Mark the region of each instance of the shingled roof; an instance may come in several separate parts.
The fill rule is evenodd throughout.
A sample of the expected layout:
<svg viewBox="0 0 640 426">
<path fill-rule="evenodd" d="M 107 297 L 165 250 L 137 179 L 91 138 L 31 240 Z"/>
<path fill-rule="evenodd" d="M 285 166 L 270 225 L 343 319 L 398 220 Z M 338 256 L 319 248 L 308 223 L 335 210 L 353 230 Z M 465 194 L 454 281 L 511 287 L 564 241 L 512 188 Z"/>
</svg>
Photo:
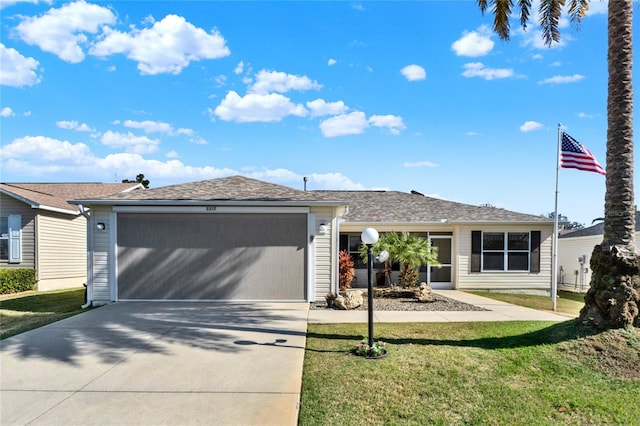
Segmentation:
<svg viewBox="0 0 640 426">
<path fill-rule="evenodd" d="M 68 202 L 68 200 L 80 198 L 104 196 L 110 194 L 133 190 L 137 188 L 142 188 L 141 183 L 0 183 L 0 192 L 17 199 L 28 204 L 33 208 L 59 211 L 71 214 L 80 214 L 77 206 Z"/>
<path fill-rule="evenodd" d="M 345 218 L 346 223 L 432 223 L 440 222 L 455 223 L 480 222 L 509 222 L 514 223 L 529 222 L 554 223 L 550 219 L 539 216 L 520 213 L 493 207 L 476 206 L 429 197 L 418 193 L 409 193 L 394 191 L 312 191 L 325 197 L 349 200 L 349 210 Z"/>
<path fill-rule="evenodd" d="M 133 193 L 125 193 L 74 201 L 89 204 L 163 204 L 189 202 L 275 202 L 309 203 L 318 202 L 323 203 L 346 204 L 336 199 L 331 200 L 317 193 L 299 190 L 237 175 L 228 177 L 173 185 L 144 190 Z"/>
<path fill-rule="evenodd" d="M 591 236 L 604 235 L 604 222 L 601 222 L 594 225 L 578 230 L 568 232 L 559 236 L 559 238 L 565 239 L 566 238 L 573 238 L 578 237 Z M 640 232 L 640 212 L 636 212 L 636 217 L 635 221 L 636 227 L 636 232 Z"/>
</svg>

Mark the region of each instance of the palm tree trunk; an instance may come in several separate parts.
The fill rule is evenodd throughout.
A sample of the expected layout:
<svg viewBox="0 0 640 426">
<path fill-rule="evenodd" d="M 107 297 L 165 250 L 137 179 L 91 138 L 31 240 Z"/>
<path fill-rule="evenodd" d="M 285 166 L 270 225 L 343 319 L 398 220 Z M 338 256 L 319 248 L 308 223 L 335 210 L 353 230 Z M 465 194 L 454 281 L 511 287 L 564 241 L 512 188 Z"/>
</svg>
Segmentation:
<svg viewBox="0 0 640 426">
<path fill-rule="evenodd" d="M 593 272 L 589 291 L 585 297 L 585 305 L 580 314 L 580 319 L 584 324 L 597 328 L 640 326 L 640 254 L 635 246 L 635 213 L 633 179 L 633 122 L 632 118 L 633 104 L 632 75 L 632 0 L 617 0 L 608 2 L 608 96 L 607 107 L 608 123 L 607 138 L 605 211 L 604 236 L 602 244 L 594 248 L 590 265 Z"/>
</svg>

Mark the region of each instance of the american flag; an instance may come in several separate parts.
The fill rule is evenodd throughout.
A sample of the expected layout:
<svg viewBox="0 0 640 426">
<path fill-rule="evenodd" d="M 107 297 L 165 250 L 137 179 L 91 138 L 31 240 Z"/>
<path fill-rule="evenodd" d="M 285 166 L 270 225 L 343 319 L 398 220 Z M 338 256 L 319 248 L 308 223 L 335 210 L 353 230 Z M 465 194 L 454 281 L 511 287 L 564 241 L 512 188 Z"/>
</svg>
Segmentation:
<svg viewBox="0 0 640 426">
<path fill-rule="evenodd" d="M 582 145 L 565 132 L 562 132 L 561 141 L 561 145 L 560 166 L 563 168 L 573 168 L 585 171 L 594 172 L 604 175 L 606 175 L 605 171 L 587 148 Z"/>
</svg>

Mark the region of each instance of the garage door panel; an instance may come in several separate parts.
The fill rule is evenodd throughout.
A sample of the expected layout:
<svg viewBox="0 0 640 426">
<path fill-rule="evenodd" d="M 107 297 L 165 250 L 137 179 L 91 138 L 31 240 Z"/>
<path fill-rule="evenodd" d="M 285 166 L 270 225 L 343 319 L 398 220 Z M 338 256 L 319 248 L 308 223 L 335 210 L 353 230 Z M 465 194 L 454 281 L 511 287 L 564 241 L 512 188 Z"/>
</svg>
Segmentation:
<svg viewBox="0 0 640 426">
<path fill-rule="evenodd" d="M 305 300 L 307 219 L 305 214 L 284 214 L 274 215 L 252 214 L 118 214 L 118 299 L 156 299 L 179 300 L 183 299 L 229 300 L 233 299 L 250 300 Z"/>
</svg>

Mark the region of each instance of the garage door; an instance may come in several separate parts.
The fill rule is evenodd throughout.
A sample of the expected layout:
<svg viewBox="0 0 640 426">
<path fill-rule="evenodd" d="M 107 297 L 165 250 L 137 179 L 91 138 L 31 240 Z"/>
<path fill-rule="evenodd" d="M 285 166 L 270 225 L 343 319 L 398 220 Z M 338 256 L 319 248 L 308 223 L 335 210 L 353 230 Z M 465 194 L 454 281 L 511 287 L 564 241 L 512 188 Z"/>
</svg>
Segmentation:
<svg viewBox="0 0 640 426">
<path fill-rule="evenodd" d="M 307 233 L 307 214 L 141 214 L 119 213 L 118 217 L 117 242 L 118 300 L 138 299 L 157 300 L 305 300 Z"/>
</svg>

